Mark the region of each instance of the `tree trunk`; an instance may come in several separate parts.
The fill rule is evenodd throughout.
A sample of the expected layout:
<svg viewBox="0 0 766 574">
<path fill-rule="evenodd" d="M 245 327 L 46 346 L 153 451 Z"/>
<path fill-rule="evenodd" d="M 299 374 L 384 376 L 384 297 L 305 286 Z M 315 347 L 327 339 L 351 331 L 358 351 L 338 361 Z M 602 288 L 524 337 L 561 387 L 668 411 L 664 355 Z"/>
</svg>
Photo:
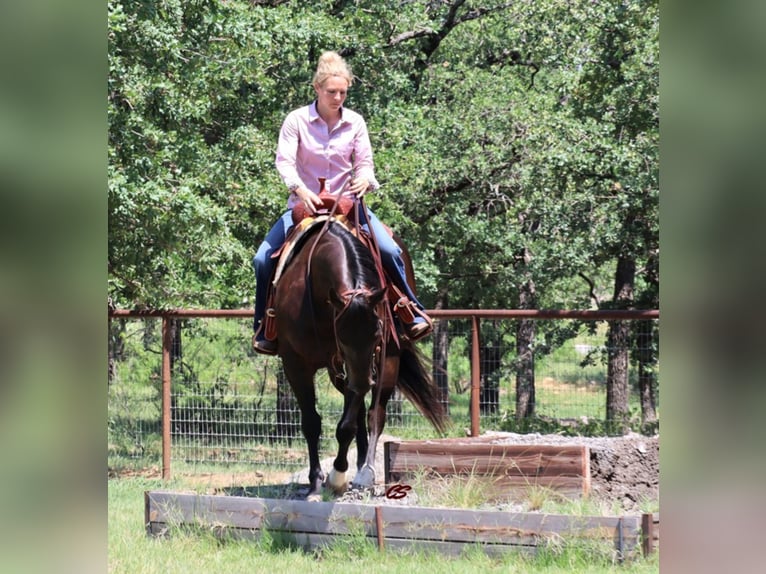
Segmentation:
<svg viewBox="0 0 766 574">
<path fill-rule="evenodd" d="M 161 325 L 160 321 L 149 318 L 143 318 L 142 341 L 144 351 L 154 351 L 156 346 L 161 339 L 161 329 L 157 326 Z"/>
<path fill-rule="evenodd" d="M 435 321 L 433 335 L 432 358 L 434 381 L 441 394 L 441 399 L 449 415 L 449 388 L 448 365 L 449 343 L 449 323 L 445 320 Z M 447 307 L 448 296 L 446 291 L 442 289 L 437 296 L 435 309 L 443 309 Z"/>
<path fill-rule="evenodd" d="M 533 346 L 536 329 L 535 321 L 528 319 L 522 319 L 517 322 L 516 335 L 516 411 L 515 415 L 517 420 L 535 416 L 535 371 Z M 536 294 L 534 282 L 530 279 L 522 285 L 519 296 L 519 309 L 536 309 Z"/>
<path fill-rule="evenodd" d="M 608 341 L 607 343 L 608 355 L 606 421 L 617 431 L 624 434 L 628 431 L 629 409 L 629 356 L 631 328 L 629 321 L 609 321 Z M 614 303 L 616 309 L 628 309 L 632 307 L 636 265 L 634 259 L 621 256 L 618 260 L 615 278 Z"/>
<path fill-rule="evenodd" d="M 656 403 L 656 379 L 655 374 L 656 356 L 654 350 L 655 325 L 653 321 L 638 322 L 638 332 L 636 341 L 638 361 L 638 372 L 642 419 L 642 426 L 652 423 L 657 422 Z"/>
<path fill-rule="evenodd" d="M 116 364 L 124 360 L 124 352 L 125 350 L 124 339 L 126 328 L 126 320 L 121 318 L 115 319 L 110 318 L 108 322 L 108 334 L 109 338 L 108 345 L 108 384 L 112 384 L 116 371 Z"/>
<path fill-rule="evenodd" d="M 178 318 L 171 318 L 170 321 L 171 339 L 170 364 L 171 375 L 176 375 L 176 365 L 181 363 L 183 358 L 182 333 L 181 334 L 182 329 L 181 320 Z"/>
<path fill-rule="evenodd" d="M 492 329 L 492 337 L 485 338 L 480 348 L 481 373 L 479 406 L 481 414 L 496 414 L 499 410 L 499 381 L 502 356 L 500 346 L 501 342 L 496 330 Z"/>
<path fill-rule="evenodd" d="M 657 387 L 656 373 L 659 330 L 655 321 L 636 322 L 637 330 L 637 343 L 636 343 L 642 419 L 642 426 L 645 428 L 658 420 L 656 409 Z M 655 249 L 650 252 L 644 273 L 644 280 L 647 286 L 645 295 L 640 302 L 652 308 L 659 308 L 659 252 Z"/>
</svg>

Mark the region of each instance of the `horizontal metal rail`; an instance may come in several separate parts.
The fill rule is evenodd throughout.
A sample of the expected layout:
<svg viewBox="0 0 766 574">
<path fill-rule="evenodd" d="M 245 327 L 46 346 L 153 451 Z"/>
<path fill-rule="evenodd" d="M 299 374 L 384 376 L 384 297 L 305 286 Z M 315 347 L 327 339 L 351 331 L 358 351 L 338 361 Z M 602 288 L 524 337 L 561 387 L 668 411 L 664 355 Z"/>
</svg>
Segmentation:
<svg viewBox="0 0 766 574">
<path fill-rule="evenodd" d="M 428 315 L 436 318 L 469 319 L 473 318 L 500 319 L 573 319 L 597 321 L 606 320 L 625 320 L 658 319 L 660 314 L 659 310 L 641 310 L 637 309 L 615 310 L 569 310 L 547 309 L 435 309 L 426 311 Z M 110 309 L 109 317 L 139 318 L 144 317 L 164 317 L 175 318 L 188 317 L 209 318 L 214 317 L 245 318 L 253 316 L 253 309 L 170 309 L 160 310 L 156 309 L 144 310 Z"/>
</svg>

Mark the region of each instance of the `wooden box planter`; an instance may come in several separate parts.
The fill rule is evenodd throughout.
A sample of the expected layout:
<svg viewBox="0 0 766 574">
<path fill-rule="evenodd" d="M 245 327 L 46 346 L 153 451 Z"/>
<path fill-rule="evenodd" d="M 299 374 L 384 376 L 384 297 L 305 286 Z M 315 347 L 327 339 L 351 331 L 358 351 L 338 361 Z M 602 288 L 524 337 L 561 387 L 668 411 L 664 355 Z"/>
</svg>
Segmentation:
<svg viewBox="0 0 766 574">
<path fill-rule="evenodd" d="M 257 538 L 265 531 L 291 545 L 311 549 L 327 545 L 343 535 L 363 535 L 381 548 L 412 548 L 434 550 L 442 554 L 457 555 L 470 546 L 478 545 L 490 555 L 513 551 L 535 552 L 538 546 L 549 541 L 606 540 L 612 543 L 620 559 L 634 556 L 641 551 L 641 516 L 595 517 L 440 508 L 283 500 L 160 491 L 145 492 L 145 521 L 147 532 L 153 535 L 169 534 L 173 527 L 191 526 L 208 529 L 220 536 Z"/>
<path fill-rule="evenodd" d="M 468 476 L 477 477 L 485 481 L 493 496 L 508 496 L 533 486 L 546 487 L 572 498 L 588 495 L 590 488 L 590 454 L 588 446 L 574 445 L 521 445 L 493 444 L 489 438 L 469 439 L 447 439 L 416 441 L 389 441 L 384 444 L 385 470 L 385 480 L 387 484 L 406 481 L 419 472 L 431 473 L 440 476 Z"/>
</svg>

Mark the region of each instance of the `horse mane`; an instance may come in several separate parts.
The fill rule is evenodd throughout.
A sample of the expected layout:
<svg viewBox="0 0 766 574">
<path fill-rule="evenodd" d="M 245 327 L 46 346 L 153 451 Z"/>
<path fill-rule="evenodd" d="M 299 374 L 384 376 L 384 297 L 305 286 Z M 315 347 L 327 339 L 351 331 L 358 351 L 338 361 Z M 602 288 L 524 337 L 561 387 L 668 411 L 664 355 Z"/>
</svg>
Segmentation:
<svg viewBox="0 0 766 574">
<path fill-rule="evenodd" d="M 351 274 L 354 278 L 355 283 L 354 288 L 365 287 L 372 289 L 377 289 L 381 287 L 380 279 L 374 259 L 370 250 L 365 246 L 344 226 L 333 221 L 328 228 L 328 232 L 339 240 L 344 246 L 347 257 L 347 262 Z"/>
</svg>

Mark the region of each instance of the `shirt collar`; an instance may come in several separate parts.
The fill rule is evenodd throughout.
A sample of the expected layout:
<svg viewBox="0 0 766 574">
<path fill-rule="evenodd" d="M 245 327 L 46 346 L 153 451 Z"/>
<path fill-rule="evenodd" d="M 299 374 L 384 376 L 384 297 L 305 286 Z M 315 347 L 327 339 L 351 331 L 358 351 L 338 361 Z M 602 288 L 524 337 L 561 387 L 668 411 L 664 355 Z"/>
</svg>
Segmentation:
<svg viewBox="0 0 766 574">
<path fill-rule="evenodd" d="M 309 106 L 309 121 L 312 122 L 322 119 L 318 112 L 317 107 L 318 101 L 315 99 Z M 345 107 L 341 105 L 340 112 L 341 118 L 340 116 L 339 124 L 345 122 L 344 115 L 344 111 Z"/>
</svg>

